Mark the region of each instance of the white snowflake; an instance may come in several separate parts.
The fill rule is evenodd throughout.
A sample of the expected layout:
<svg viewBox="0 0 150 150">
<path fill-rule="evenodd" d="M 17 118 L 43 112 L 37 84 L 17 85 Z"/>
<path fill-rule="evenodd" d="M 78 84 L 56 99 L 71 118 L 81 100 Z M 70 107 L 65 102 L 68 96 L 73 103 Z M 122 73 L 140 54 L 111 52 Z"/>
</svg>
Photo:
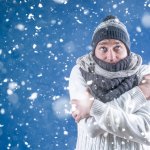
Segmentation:
<svg viewBox="0 0 150 150">
<path fill-rule="evenodd" d="M 137 32 L 141 32 L 142 31 L 140 26 L 137 26 L 136 29 Z"/>
<path fill-rule="evenodd" d="M 42 8 L 43 6 L 40 2 L 38 5 L 39 8 Z"/>
<path fill-rule="evenodd" d="M 113 9 L 115 9 L 119 6 L 116 4 L 115 4 L 113 5 Z"/>
<path fill-rule="evenodd" d="M 67 4 L 68 2 L 68 0 L 52 0 L 55 2 L 59 4 Z"/>
<path fill-rule="evenodd" d="M 35 92 L 34 93 L 33 92 L 29 98 L 29 100 L 33 100 L 33 102 L 36 98 L 37 100 L 38 94 L 39 93 Z"/>
<path fill-rule="evenodd" d="M 142 17 L 142 21 L 141 19 L 142 25 L 146 28 L 150 28 L 150 13 L 145 13 Z"/>
<path fill-rule="evenodd" d="M 52 43 L 47 43 L 47 46 L 45 47 L 50 48 L 52 47 Z"/>
<path fill-rule="evenodd" d="M 25 29 L 25 25 L 24 25 L 20 23 L 21 24 L 18 24 L 14 27 L 17 29 L 21 31 L 24 31 Z"/>
<path fill-rule="evenodd" d="M 34 17 L 34 16 L 31 12 L 28 16 L 28 19 L 32 19 L 35 20 Z"/>
</svg>

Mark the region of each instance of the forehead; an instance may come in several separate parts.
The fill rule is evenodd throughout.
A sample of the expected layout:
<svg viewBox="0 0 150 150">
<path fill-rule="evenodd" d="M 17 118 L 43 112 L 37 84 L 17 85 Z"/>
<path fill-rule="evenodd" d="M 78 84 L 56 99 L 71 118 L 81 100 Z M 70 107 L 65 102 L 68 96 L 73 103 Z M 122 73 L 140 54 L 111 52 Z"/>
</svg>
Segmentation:
<svg viewBox="0 0 150 150">
<path fill-rule="evenodd" d="M 112 44 L 124 44 L 120 41 L 115 39 L 105 39 L 101 41 L 97 44 L 99 45 Z"/>
</svg>

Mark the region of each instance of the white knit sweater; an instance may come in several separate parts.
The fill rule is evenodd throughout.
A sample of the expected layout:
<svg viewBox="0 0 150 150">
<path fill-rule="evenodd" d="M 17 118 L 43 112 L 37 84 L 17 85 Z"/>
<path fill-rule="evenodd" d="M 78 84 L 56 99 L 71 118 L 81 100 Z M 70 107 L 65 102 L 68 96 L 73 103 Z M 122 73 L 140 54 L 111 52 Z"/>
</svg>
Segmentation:
<svg viewBox="0 0 150 150">
<path fill-rule="evenodd" d="M 78 130 L 78 134 L 76 146 L 76 150 L 150 150 L 150 101 L 146 100 L 142 92 L 139 87 L 135 87 L 122 95 L 118 98 L 113 101 L 107 103 L 103 103 L 99 100 L 95 100 L 90 111 L 91 118 L 83 119 L 77 124 Z M 83 78 L 79 69 L 79 64 L 73 67 L 71 73 L 69 83 L 70 99 L 78 99 L 82 101 L 83 95 L 87 88 L 87 84 Z M 139 76 L 142 78 L 145 75 L 150 73 L 150 66 L 142 65 L 137 74 Z"/>
</svg>

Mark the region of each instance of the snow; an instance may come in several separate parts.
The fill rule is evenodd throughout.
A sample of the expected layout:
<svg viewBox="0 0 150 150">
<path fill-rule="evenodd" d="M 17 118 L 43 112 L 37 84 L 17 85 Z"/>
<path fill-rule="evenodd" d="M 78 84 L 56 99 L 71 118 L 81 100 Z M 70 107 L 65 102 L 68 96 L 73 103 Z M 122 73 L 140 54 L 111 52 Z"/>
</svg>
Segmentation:
<svg viewBox="0 0 150 150">
<path fill-rule="evenodd" d="M 30 144 L 26 141 L 24 141 L 24 144 L 28 147 L 26 148 L 30 148 Z"/>
<path fill-rule="evenodd" d="M 17 90 L 15 89 L 19 88 L 19 85 L 15 82 L 10 82 L 8 85 L 8 89 L 13 90 Z"/>
<path fill-rule="evenodd" d="M 142 30 L 140 26 L 137 26 L 136 29 L 137 32 L 141 32 Z"/>
<path fill-rule="evenodd" d="M 75 51 L 76 49 L 75 43 L 72 41 L 70 41 L 66 43 L 63 45 L 64 50 L 69 53 L 71 53 Z"/>
<path fill-rule="evenodd" d="M 38 46 L 35 44 L 33 44 L 32 47 L 34 49 Z"/>
<path fill-rule="evenodd" d="M 68 0 L 52 0 L 55 2 L 59 4 L 67 4 L 68 2 Z"/>
<path fill-rule="evenodd" d="M 65 81 L 69 81 L 69 77 L 64 77 Z"/>
<path fill-rule="evenodd" d="M 2 49 L 0 49 L 0 56 L 2 53 Z"/>
<path fill-rule="evenodd" d="M 126 143 L 123 141 L 120 143 L 123 145 Z"/>
<path fill-rule="evenodd" d="M 122 128 L 122 132 L 125 132 L 125 128 Z"/>
<path fill-rule="evenodd" d="M 142 25 L 146 28 L 150 28 L 150 13 L 145 13 L 142 17 L 142 21 L 141 19 Z"/>
<path fill-rule="evenodd" d="M 121 21 L 125 21 L 127 27 L 131 33 L 131 41 L 134 51 L 142 54 L 144 62 L 150 65 L 149 54 L 149 39 L 150 17 L 149 9 L 150 5 L 149 0 L 135 2 L 135 0 L 128 2 L 124 0 L 120 0 L 119 2 L 111 1 L 104 3 L 101 1 L 87 1 L 89 2 L 80 1 L 80 2 L 68 0 L 37 1 L 33 3 L 28 0 L 18 1 L 14 0 L 12 1 L 0 2 L 2 12 L 0 18 L 1 18 L 0 39 L 1 44 L 0 47 L 0 102 L 0 137 L 2 140 L 2 144 L 0 144 L 0 149 L 47 149 L 75 149 L 76 138 L 77 134 L 76 124 L 71 116 L 71 112 L 77 109 L 74 105 L 71 108 L 68 83 L 69 83 L 69 76 L 72 68 L 76 63 L 76 59 L 80 56 L 92 51 L 91 42 L 91 38 L 94 30 L 106 14 L 113 14 L 119 16 Z M 77 94 L 81 91 L 86 92 L 82 89 L 76 89 L 75 97 L 83 100 L 81 104 L 86 105 L 86 97 L 83 93 L 82 95 Z M 120 125 L 120 121 L 115 118 L 114 121 L 118 127 Z M 141 132 L 141 136 L 148 137 L 148 133 Z M 86 85 L 91 85 L 93 81 L 88 81 Z M 122 127 L 122 132 L 126 132 L 126 129 Z M 129 107 L 132 111 L 134 104 Z M 103 135 L 107 136 L 108 132 Z M 93 125 L 97 125 L 96 121 Z M 121 144 L 125 144 L 123 140 Z"/>
<path fill-rule="evenodd" d="M 54 113 L 56 117 L 61 119 L 66 118 L 68 118 L 70 115 L 70 106 L 69 102 L 67 98 L 63 98 L 59 97 L 61 98 L 57 100 L 55 102 L 54 100 L 53 107 L 52 108 Z"/>
<path fill-rule="evenodd" d="M 3 108 L 0 109 L 0 114 L 4 115 L 5 113 L 5 109 Z"/>
<path fill-rule="evenodd" d="M 52 98 L 54 101 L 60 98 L 60 96 L 58 94 L 57 96 L 53 96 L 53 98 Z"/>
<path fill-rule="evenodd" d="M 58 40 L 62 43 L 64 40 L 61 38 Z"/>
<path fill-rule="evenodd" d="M 0 128 L 1 128 L 5 125 L 0 124 Z"/>
<path fill-rule="evenodd" d="M 88 9 L 84 9 L 83 13 L 85 14 L 83 15 L 89 15 L 90 11 Z"/>
<path fill-rule="evenodd" d="M 36 26 L 35 25 L 35 29 L 40 31 L 42 27 Z"/>
<path fill-rule="evenodd" d="M 13 93 L 14 92 L 10 89 L 8 89 L 7 92 L 8 95 L 12 95 Z"/>
<path fill-rule="evenodd" d="M 25 25 L 21 24 L 17 24 L 15 27 L 17 29 L 21 31 L 24 31 L 25 29 Z"/>
<path fill-rule="evenodd" d="M 113 5 L 113 9 L 115 9 L 119 6 L 116 4 L 115 4 Z"/>
<path fill-rule="evenodd" d="M 38 94 L 39 93 L 35 92 L 33 93 L 32 93 L 30 97 L 28 99 L 33 101 L 37 99 L 38 95 Z"/>
<path fill-rule="evenodd" d="M 44 75 L 41 73 L 36 76 L 38 77 L 42 77 Z"/>
<path fill-rule="evenodd" d="M 87 81 L 87 85 L 90 85 L 94 82 L 91 80 L 89 81 Z"/>
<path fill-rule="evenodd" d="M 52 43 L 47 43 L 47 48 L 51 48 L 52 47 Z"/>
<path fill-rule="evenodd" d="M 54 58 L 55 62 L 58 58 L 56 55 Z"/>
<path fill-rule="evenodd" d="M 76 21 L 80 24 L 82 24 L 84 23 L 80 20 L 79 20 L 77 16 L 74 17 Z"/>
<path fill-rule="evenodd" d="M 38 5 L 39 8 L 42 8 L 43 6 L 40 2 Z"/>
<path fill-rule="evenodd" d="M 21 85 L 24 86 L 25 85 L 25 81 L 21 81 Z"/>
<path fill-rule="evenodd" d="M 28 19 L 32 19 L 35 20 L 34 16 L 31 12 L 28 16 Z"/>
<path fill-rule="evenodd" d="M 68 135 L 68 131 L 64 131 L 64 135 Z"/>
</svg>

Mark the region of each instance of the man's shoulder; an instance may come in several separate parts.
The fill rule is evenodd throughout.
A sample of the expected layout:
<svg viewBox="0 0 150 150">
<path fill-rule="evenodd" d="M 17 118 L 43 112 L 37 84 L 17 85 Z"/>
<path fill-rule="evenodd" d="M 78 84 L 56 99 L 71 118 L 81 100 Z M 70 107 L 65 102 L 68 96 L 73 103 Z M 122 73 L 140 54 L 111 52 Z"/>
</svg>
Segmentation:
<svg viewBox="0 0 150 150">
<path fill-rule="evenodd" d="M 77 64 L 73 66 L 72 69 L 73 72 L 78 72 L 80 70 L 80 66 Z"/>
<path fill-rule="evenodd" d="M 75 77 L 79 76 L 77 77 L 81 76 L 80 67 L 77 63 L 76 65 L 74 65 L 71 71 L 70 76 L 70 77 L 74 77 L 77 76 Z"/>
<path fill-rule="evenodd" d="M 142 64 L 137 73 L 137 74 L 140 80 L 144 77 L 142 76 L 146 76 L 144 75 L 150 74 L 150 65 L 146 64 L 143 65 Z"/>
</svg>

